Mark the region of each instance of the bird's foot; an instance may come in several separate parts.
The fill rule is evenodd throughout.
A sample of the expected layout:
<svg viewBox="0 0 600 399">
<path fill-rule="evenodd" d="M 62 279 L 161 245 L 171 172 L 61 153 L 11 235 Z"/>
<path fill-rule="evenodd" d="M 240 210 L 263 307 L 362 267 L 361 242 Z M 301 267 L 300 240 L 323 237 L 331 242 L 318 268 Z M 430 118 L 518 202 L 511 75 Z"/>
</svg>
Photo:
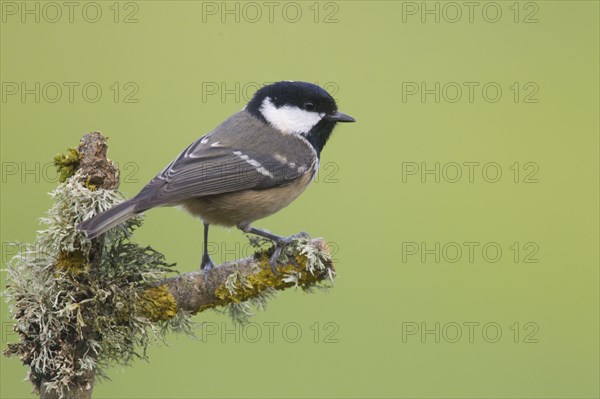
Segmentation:
<svg viewBox="0 0 600 399">
<path fill-rule="evenodd" d="M 216 267 L 214 263 L 208 254 L 205 253 L 202 258 L 200 269 L 204 271 L 204 277 L 206 283 L 208 276 L 208 275 L 211 270 Z"/>
<path fill-rule="evenodd" d="M 278 275 L 277 268 L 277 262 L 283 250 L 291 243 L 297 240 L 302 238 L 306 239 L 310 238 L 308 234 L 304 232 L 299 233 L 288 237 L 280 237 L 273 241 L 274 245 L 272 254 L 269 261 L 271 269 L 274 275 Z"/>
</svg>

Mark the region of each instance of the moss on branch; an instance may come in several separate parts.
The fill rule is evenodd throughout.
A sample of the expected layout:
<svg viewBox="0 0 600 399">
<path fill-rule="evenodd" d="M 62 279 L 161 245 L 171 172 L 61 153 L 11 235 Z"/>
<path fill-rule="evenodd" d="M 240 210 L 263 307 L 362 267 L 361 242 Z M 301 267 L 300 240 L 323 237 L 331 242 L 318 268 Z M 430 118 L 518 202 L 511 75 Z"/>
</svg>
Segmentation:
<svg viewBox="0 0 600 399">
<path fill-rule="evenodd" d="M 80 157 L 79 151 L 74 148 L 68 148 L 66 154 L 57 154 L 54 158 L 53 163 L 56 168 L 59 175 L 59 182 L 63 183 L 69 178 L 75 174 L 79 167 Z"/>
</svg>

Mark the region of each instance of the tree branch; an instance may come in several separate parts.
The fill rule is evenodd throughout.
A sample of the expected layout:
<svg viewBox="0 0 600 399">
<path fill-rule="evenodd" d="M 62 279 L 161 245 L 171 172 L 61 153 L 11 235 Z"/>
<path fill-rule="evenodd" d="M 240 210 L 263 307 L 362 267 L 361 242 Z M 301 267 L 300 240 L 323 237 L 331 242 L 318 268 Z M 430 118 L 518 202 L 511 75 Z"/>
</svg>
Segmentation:
<svg viewBox="0 0 600 399">
<path fill-rule="evenodd" d="M 268 250 L 259 251 L 252 256 L 238 260 L 224 263 L 210 271 L 206 279 L 203 271 L 188 272 L 165 280 L 146 291 L 142 300 L 147 302 L 142 308 L 145 315 L 153 320 L 167 320 L 173 317 L 180 311 L 194 314 L 210 308 L 240 303 L 260 296 L 273 290 L 282 290 L 293 287 L 309 288 L 320 282 L 330 279 L 336 274 L 326 242 L 320 238 L 310 240 L 299 240 L 286 249 L 287 260 L 283 266 L 278 266 L 278 275 L 273 274 L 270 267 Z"/>
<path fill-rule="evenodd" d="M 56 156 L 54 162 L 58 169 L 63 182 L 79 169 L 84 180 L 82 182 L 87 188 L 110 190 L 117 189 L 119 184 L 119 171 L 115 164 L 106 157 L 107 150 L 106 139 L 100 132 L 92 132 L 83 136 L 76 151 L 70 150 L 66 156 Z M 95 368 L 84 371 L 81 375 L 74 379 L 68 390 L 62 392 L 48 388 L 49 381 L 42 377 L 40 381 L 39 391 L 41 399 L 53 399 L 61 397 L 68 398 L 87 399 L 91 398 L 96 372 Z M 104 236 L 92 240 L 91 248 L 87 257 L 87 263 L 92 267 L 98 267 L 101 261 L 104 244 Z M 80 343 L 74 349 L 75 353 L 70 355 L 74 357 L 76 362 L 86 354 L 87 348 L 86 344 Z M 65 253 L 63 258 L 72 257 L 72 253 Z M 59 267 L 58 261 L 56 267 Z"/>
</svg>

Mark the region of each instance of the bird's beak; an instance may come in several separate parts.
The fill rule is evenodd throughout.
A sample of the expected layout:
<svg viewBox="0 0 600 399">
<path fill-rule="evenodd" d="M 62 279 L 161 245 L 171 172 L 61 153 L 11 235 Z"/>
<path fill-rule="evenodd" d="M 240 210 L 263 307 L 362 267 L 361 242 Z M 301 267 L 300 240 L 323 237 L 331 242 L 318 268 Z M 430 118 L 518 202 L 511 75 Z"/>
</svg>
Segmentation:
<svg viewBox="0 0 600 399">
<path fill-rule="evenodd" d="M 331 115 L 327 115 L 326 118 L 327 119 L 331 121 L 340 122 L 355 122 L 356 120 L 352 117 L 344 113 L 337 111 L 335 113 Z"/>
</svg>

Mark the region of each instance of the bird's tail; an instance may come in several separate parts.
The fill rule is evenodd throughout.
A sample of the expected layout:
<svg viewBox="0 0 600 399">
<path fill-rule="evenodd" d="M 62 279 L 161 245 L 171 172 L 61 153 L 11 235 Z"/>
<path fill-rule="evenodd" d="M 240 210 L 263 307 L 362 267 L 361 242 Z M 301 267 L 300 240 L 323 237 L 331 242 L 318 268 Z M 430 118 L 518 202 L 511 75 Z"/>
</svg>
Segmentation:
<svg viewBox="0 0 600 399">
<path fill-rule="evenodd" d="M 120 203 L 112 208 L 89 219 L 81 223 L 77 227 L 78 229 L 85 232 L 88 238 L 92 239 L 96 237 L 133 216 L 136 212 L 134 210 L 135 204 L 130 201 L 125 201 Z"/>
</svg>

